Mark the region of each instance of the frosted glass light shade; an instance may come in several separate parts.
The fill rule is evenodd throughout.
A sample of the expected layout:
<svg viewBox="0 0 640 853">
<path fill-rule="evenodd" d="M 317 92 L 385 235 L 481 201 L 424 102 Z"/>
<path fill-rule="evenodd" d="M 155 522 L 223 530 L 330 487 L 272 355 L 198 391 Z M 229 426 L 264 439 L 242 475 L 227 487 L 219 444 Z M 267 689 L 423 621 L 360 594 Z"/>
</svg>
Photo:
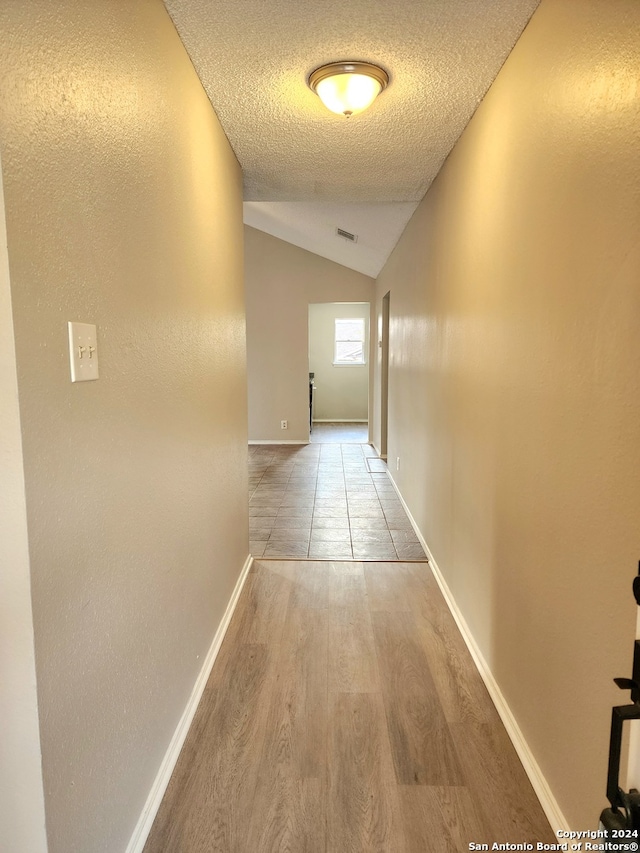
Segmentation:
<svg viewBox="0 0 640 853">
<path fill-rule="evenodd" d="M 389 80 L 388 75 L 383 69 L 369 63 L 353 62 L 341 62 L 323 66 L 315 70 L 309 77 L 309 85 L 318 95 L 327 108 L 333 112 L 348 117 L 366 109 L 386 86 Z"/>
</svg>

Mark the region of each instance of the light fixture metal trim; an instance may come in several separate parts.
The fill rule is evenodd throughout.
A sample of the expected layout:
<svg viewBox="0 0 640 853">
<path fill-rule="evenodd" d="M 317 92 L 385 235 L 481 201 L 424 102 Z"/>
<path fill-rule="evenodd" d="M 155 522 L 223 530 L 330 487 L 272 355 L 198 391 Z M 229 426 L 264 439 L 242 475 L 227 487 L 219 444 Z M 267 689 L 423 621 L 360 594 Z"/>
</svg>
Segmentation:
<svg viewBox="0 0 640 853">
<path fill-rule="evenodd" d="M 372 102 L 387 86 L 389 82 L 389 74 L 382 68 L 372 63 L 357 61 L 340 61 L 326 64 L 315 69 L 308 77 L 308 85 L 320 98 L 331 111 L 341 113 L 348 117 L 355 112 L 359 112 L 367 108 Z M 351 109 L 341 107 L 337 109 L 329 104 L 321 91 L 323 82 L 329 78 L 338 78 L 351 75 L 364 77 L 374 81 L 378 88 L 372 96 L 370 100 L 361 107 L 357 106 Z"/>
<path fill-rule="evenodd" d="M 360 74 L 371 77 L 377 81 L 381 86 L 380 91 L 383 91 L 389 83 L 389 74 L 381 67 L 368 62 L 352 61 L 344 62 L 334 62 L 321 66 L 313 71 L 308 78 L 308 84 L 313 91 L 317 91 L 317 85 L 325 78 L 341 74 Z"/>
</svg>

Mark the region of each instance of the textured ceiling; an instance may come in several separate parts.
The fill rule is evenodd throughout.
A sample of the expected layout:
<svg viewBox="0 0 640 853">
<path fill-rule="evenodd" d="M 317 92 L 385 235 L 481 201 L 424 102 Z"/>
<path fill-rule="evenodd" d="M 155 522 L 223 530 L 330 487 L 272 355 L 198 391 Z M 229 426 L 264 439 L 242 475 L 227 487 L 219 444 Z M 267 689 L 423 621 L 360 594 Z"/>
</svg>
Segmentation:
<svg viewBox="0 0 640 853">
<path fill-rule="evenodd" d="M 304 3 L 299 0 L 239 0 L 223 3 L 212 0 L 164 0 L 243 169 L 246 202 L 305 202 L 304 210 L 291 207 L 287 220 L 303 213 L 307 232 L 314 226 L 311 202 L 350 203 L 353 211 L 369 203 L 417 202 L 423 197 L 538 4 L 539 0 L 392 0 L 387 4 L 373 0 L 325 0 L 321 3 Z M 321 64 L 340 59 L 360 59 L 380 64 L 390 73 L 390 84 L 367 112 L 348 119 L 330 113 L 306 85 L 308 73 Z M 373 216 L 384 218 L 391 209 L 384 204 L 366 213 L 356 230 L 365 231 Z M 281 204 L 263 218 L 275 221 L 283 216 Z"/>
</svg>

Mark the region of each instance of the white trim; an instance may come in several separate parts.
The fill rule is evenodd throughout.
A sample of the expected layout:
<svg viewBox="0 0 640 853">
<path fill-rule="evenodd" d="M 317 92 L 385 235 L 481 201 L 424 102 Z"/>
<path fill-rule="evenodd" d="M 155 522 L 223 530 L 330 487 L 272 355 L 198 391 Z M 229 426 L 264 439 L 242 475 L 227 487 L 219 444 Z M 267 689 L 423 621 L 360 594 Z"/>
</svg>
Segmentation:
<svg viewBox="0 0 640 853">
<path fill-rule="evenodd" d="M 309 444 L 309 441 L 301 440 L 249 440 L 248 443 L 250 445 L 305 445 Z"/>
<path fill-rule="evenodd" d="M 390 472 L 389 477 L 426 554 L 433 574 L 487 689 L 548 820 L 553 830 L 570 830 L 571 826 L 563 814 L 558 803 L 521 730 L 501 690 L 448 586 L 440 569 L 404 500 Z"/>
<path fill-rule="evenodd" d="M 2 170 L 0 162 L 0 451 L 2 474 L 0 481 L 0 567 L 0 670 L 2 674 L 2 686 L 0 690 L 0 715 L 2 734 L 0 761 L 3 776 L 0 803 L 0 832 L 5 850 L 47 853 L 47 845 L 44 794 L 31 591 L 31 572 L 29 548 L 29 531 L 25 492 L 25 477 L 14 332 Z"/>
<path fill-rule="evenodd" d="M 351 423 L 366 424 L 368 423 L 368 419 L 314 419 L 312 423 Z"/>
<path fill-rule="evenodd" d="M 126 853 L 142 853 L 143 849 L 173 772 L 210 674 L 253 561 L 253 557 L 250 554 L 245 563 L 213 640 L 184 711 L 171 740 L 130 841 L 126 849 Z"/>
</svg>

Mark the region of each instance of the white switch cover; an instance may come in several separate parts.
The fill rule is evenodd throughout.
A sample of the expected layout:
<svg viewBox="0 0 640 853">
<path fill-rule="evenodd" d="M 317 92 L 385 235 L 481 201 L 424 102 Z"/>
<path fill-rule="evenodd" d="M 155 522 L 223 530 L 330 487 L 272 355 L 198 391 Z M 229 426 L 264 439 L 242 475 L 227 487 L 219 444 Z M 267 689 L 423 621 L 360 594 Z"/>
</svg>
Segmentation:
<svg viewBox="0 0 640 853">
<path fill-rule="evenodd" d="M 95 380 L 99 378 L 96 326 L 91 324 L 68 322 L 70 356 L 71 378 L 72 382 Z"/>
</svg>

